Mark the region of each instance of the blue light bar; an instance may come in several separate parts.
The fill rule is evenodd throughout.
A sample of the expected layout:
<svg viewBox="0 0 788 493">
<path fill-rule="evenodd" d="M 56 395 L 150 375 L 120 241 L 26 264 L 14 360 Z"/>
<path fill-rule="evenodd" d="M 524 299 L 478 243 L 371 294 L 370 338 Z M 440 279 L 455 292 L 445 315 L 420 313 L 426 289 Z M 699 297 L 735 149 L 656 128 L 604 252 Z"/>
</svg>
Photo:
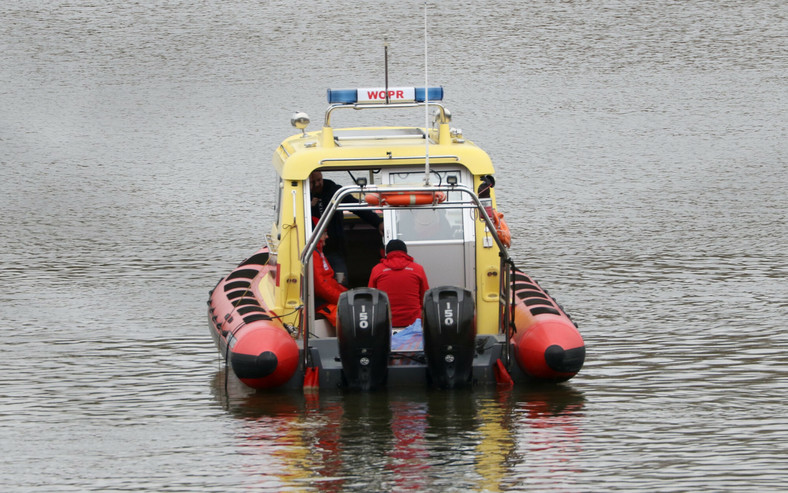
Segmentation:
<svg viewBox="0 0 788 493">
<path fill-rule="evenodd" d="M 443 97 L 443 89 L 442 85 L 437 87 L 429 87 L 427 93 L 429 101 L 442 101 Z M 417 87 L 415 90 L 415 97 L 417 102 L 425 102 L 425 90 L 422 86 L 421 88 Z"/>
<path fill-rule="evenodd" d="M 336 90 L 328 89 L 327 94 L 328 103 L 333 104 L 337 103 L 344 104 L 349 104 L 356 103 L 357 99 L 357 89 L 340 89 Z"/>
<path fill-rule="evenodd" d="M 359 88 L 357 89 L 327 89 L 327 99 L 330 104 L 354 104 L 358 103 L 375 104 L 386 104 L 386 88 Z M 427 88 L 427 90 L 423 87 L 394 87 L 388 88 L 388 102 L 392 103 L 415 102 L 423 102 L 426 100 L 425 96 L 429 96 L 429 101 L 441 101 L 443 98 L 443 88 L 440 86 Z"/>
</svg>

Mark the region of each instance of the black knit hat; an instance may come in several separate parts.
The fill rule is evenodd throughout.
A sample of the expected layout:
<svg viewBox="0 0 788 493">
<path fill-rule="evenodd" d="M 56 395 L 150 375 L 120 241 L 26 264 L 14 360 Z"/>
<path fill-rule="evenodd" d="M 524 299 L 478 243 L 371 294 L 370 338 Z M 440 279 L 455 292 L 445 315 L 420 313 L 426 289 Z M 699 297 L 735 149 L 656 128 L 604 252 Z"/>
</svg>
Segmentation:
<svg viewBox="0 0 788 493">
<path fill-rule="evenodd" d="M 401 240 L 397 239 L 392 239 L 394 240 L 389 241 L 386 247 L 386 254 L 387 254 L 393 251 L 402 251 L 407 253 L 407 248 L 405 243 Z"/>
</svg>

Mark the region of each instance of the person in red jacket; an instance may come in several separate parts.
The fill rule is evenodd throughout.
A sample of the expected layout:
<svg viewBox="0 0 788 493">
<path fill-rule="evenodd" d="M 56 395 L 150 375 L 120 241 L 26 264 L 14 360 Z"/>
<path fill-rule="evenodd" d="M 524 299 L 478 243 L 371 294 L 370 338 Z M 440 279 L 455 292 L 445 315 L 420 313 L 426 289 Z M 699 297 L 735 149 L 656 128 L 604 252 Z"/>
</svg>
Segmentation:
<svg viewBox="0 0 788 493">
<path fill-rule="evenodd" d="M 427 278 L 423 267 L 415 262 L 413 258 L 407 254 L 407 247 L 403 241 L 397 239 L 389 241 L 386 247 L 386 256 L 371 271 L 368 287 L 379 289 L 387 293 L 391 310 L 392 326 L 396 328 L 406 328 L 392 336 L 391 349 L 402 349 L 421 350 L 422 346 L 421 318 L 424 296 L 429 287 Z"/>
<path fill-rule="evenodd" d="M 315 305 L 315 311 L 317 316 L 322 316 L 330 322 L 332 326 L 336 327 L 336 315 L 338 299 L 341 293 L 347 291 L 347 288 L 339 283 L 335 278 L 335 273 L 323 252 L 324 243 L 328 237 L 328 233 L 324 232 L 321 237 L 313 254 L 314 288 L 314 292 L 316 296 Z M 312 217 L 313 225 L 317 224 L 318 218 Z"/>
</svg>

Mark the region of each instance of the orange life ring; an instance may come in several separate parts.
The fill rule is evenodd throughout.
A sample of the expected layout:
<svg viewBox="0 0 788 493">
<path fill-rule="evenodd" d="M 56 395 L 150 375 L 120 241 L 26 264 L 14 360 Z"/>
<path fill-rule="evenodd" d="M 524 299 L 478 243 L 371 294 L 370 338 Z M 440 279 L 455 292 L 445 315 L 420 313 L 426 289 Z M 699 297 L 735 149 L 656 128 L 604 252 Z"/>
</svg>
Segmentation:
<svg viewBox="0 0 788 493">
<path fill-rule="evenodd" d="M 374 193 L 366 194 L 364 198 L 368 204 L 373 205 L 405 206 L 410 205 L 423 205 L 439 203 L 445 201 L 446 197 L 445 193 L 441 192 L 386 192 L 382 193 Z"/>
</svg>

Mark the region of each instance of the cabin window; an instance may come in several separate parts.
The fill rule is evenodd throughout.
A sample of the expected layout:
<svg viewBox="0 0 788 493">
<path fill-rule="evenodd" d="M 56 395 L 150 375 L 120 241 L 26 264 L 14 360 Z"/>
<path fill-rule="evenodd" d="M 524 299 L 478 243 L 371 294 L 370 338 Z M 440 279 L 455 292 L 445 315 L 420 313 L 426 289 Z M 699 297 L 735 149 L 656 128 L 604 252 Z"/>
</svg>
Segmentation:
<svg viewBox="0 0 788 493">
<path fill-rule="evenodd" d="M 473 289 L 475 261 L 473 212 L 469 209 L 440 209 L 422 208 L 424 209 L 393 209 L 385 212 L 387 238 L 397 238 L 403 240 L 408 246 L 408 251 L 425 269 L 431 286 L 450 285 Z M 424 181 L 424 169 L 421 168 L 388 172 L 383 182 L 392 185 L 403 185 L 408 184 L 421 185 Z M 434 185 L 445 185 L 449 176 L 455 176 L 459 184 L 472 185 L 472 178 L 466 170 L 433 168 L 431 172 L 430 183 Z M 448 192 L 447 201 L 460 202 L 470 202 L 469 196 L 461 192 Z"/>
<path fill-rule="evenodd" d="M 393 215 L 397 238 L 406 242 L 413 241 L 428 241 L 461 240 L 465 237 L 464 232 L 463 209 L 411 209 L 409 210 L 395 211 Z M 400 172 L 389 174 L 389 183 L 393 185 L 410 184 L 423 182 L 424 172 Z M 460 178 L 460 171 L 432 171 L 431 172 L 431 184 L 445 184 L 449 175 Z M 456 201 L 468 199 L 459 192 L 449 192 L 447 199 Z"/>
<path fill-rule="evenodd" d="M 280 220 L 280 210 L 283 191 L 284 186 L 283 181 L 278 175 L 279 174 L 274 173 L 274 182 L 277 183 L 276 198 L 273 205 L 274 211 L 275 224 L 278 229 Z"/>
</svg>

